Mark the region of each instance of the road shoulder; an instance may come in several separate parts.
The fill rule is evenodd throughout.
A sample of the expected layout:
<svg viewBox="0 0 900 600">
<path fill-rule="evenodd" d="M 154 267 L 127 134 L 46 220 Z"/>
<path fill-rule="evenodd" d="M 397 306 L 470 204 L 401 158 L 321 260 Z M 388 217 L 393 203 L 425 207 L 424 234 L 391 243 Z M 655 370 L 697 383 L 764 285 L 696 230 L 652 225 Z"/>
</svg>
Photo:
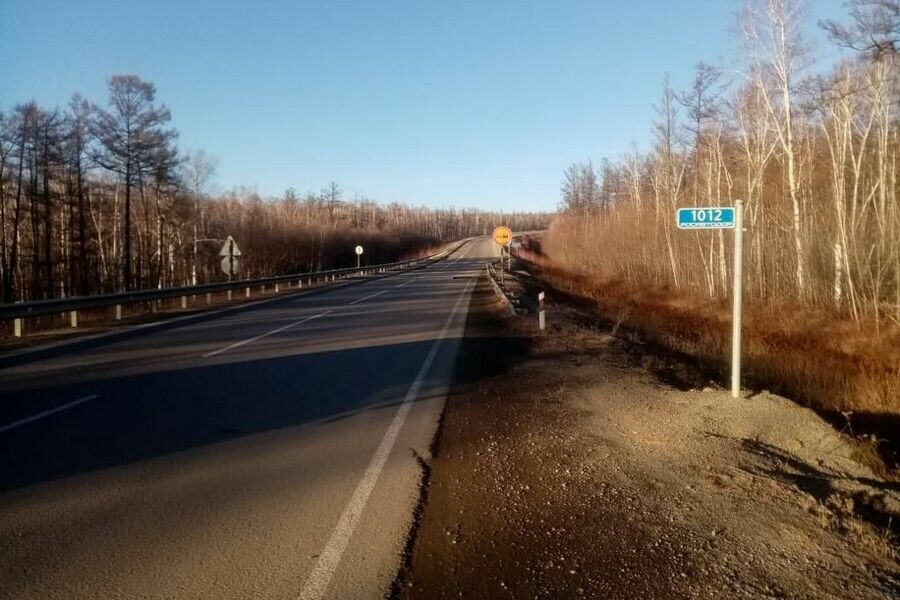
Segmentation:
<svg viewBox="0 0 900 600">
<path fill-rule="evenodd" d="M 394 597 L 413 598 L 627 597 L 880 598 L 900 594 L 897 538 L 893 535 L 900 511 L 900 485 L 880 478 L 856 458 L 857 448 L 814 413 L 769 393 L 734 401 L 721 389 L 679 390 L 658 379 L 616 338 L 595 326 L 575 309 L 559 307 L 551 315 L 549 332 L 538 337 L 533 315 L 492 323 L 484 318 L 467 337 L 460 355 L 461 384 L 449 397 L 430 465 L 430 474 L 413 542 L 394 588 Z"/>
</svg>

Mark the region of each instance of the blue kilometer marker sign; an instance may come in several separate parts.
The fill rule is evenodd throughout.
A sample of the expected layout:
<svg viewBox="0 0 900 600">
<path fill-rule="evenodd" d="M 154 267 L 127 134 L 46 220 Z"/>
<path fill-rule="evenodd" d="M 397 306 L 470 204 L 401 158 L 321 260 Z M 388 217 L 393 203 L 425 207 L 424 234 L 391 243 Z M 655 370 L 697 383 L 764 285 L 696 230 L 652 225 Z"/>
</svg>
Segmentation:
<svg viewBox="0 0 900 600">
<path fill-rule="evenodd" d="M 735 211 L 734 207 L 698 207 L 696 208 L 682 208 L 678 209 L 677 217 L 677 225 L 679 229 L 735 229 Z"/>
</svg>

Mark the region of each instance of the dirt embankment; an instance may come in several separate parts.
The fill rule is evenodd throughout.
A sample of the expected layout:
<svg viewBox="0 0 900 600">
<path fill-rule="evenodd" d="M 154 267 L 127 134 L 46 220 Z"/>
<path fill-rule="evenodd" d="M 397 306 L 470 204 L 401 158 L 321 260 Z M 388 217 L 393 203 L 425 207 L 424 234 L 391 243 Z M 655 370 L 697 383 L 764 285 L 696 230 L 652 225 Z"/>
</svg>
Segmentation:
<svg viewBox="0 0 900 600">
<path fill-rule="evenodd" d="M 449 399 L 430 466 L 430 479 L 406 568 L 399 575 L 394 596 L 405 598 L 900 598 L 900 569 L 896 531 L 900 513 L 900 484 L 884 480 L 856 458 L 857 446 L 811 411 L 768 393 L 733 401 L 723 389 L 680 390 L 664 382 L 636 352 L 573 307 L 551 307 L 549 332 L 538 336 L 533 314 L 502 322 L 474 316 L 460 359 L 461 381 L 475 382 L 458 387 Z"/>
<path fill-rule="evenodd" d="M 887 319 L 879 325 L 869 317 L 857 322 L 845 315 L 812 306 L 793 303 L 745 302 L 743 321 L 743 384 L 756 390 L 770 390 L 818 411 L 835 426 L 866 440 L 888 465 L 900 468 L 900 323 Z M 544 255 L 539 241 L 531 239 L 526 252 L 532 267 L 542 284 L 586 308 L 625 335 L 631 335 L 662 354 L 689 364 L 701 381 L 713 380 L 727 385 L 730 368 L 731 323 L 730 304 L 724 299 L 714 301 L 690 291 L 633 284 L 624 280 L 604 278 Z"/>
</svg>

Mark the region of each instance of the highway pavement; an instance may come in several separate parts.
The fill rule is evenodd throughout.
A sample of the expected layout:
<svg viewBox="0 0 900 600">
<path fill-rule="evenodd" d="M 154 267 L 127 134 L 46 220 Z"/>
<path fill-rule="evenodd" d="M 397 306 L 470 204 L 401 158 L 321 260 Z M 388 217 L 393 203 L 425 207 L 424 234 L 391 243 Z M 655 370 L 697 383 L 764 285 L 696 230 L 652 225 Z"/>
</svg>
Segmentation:
<svg viewBox="0 0 900 600">
<path fill-rule="evenodd" d="M 442 410 L 475 281 L 496 249 L 488 239 L 471 240 L 445 260 L 414 271 L 337 286 L 321 293 L 293 295 L 174 326 L 19 357 L 5 364 L 0 355 L 0 599 L 271 598 L 275 599 L 376 598 L 386 595 L 399 565 L 422 480 L 419 458 L 426 456 Z"/>
</svg>

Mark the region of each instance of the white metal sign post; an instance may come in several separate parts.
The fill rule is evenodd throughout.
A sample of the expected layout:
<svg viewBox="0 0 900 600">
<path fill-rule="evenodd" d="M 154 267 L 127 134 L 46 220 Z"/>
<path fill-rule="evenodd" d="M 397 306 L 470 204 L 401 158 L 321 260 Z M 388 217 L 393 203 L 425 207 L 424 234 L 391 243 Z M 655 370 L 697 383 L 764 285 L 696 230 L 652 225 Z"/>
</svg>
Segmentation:
<svg viewBox="0 0 900 600">
<path fill-rule="evenodd" d="M 679 229 L 734 229 L 733 286 L 731 379 L 731 395 L 735 398 L 740 397 L 741 385 L 741 360 L 742 274 L 743 262 L 742 258 L 743 236 L 743 202 L 738 200 L 733 207 L 714 207 L 680 208 L 677 214 L 677 225 Z"/>
<path fill-rule="evenodd" d="M 357 268 L 359 269 L 361 265 L 361 257 L 364 251 L 363 247 L 361 245 L 357 245 L 355 248 L 355 252 L 357 256 Z"/>
<path fill-rule="evenodd" d="M 733 321 L 732 336 L 732 369 L 731 394 L 733 398 L 739 398 L 741 387 L 741 341 L 742 325 L 741 321 L 742 315 L 742 272 L 743 262 L 742 257 L 743 239 L 743 202 L 739 200 L 736 204 L 735 233 L 734 238 L 733 295 L 733 310 L 732 317 Z"/>
</svg>

